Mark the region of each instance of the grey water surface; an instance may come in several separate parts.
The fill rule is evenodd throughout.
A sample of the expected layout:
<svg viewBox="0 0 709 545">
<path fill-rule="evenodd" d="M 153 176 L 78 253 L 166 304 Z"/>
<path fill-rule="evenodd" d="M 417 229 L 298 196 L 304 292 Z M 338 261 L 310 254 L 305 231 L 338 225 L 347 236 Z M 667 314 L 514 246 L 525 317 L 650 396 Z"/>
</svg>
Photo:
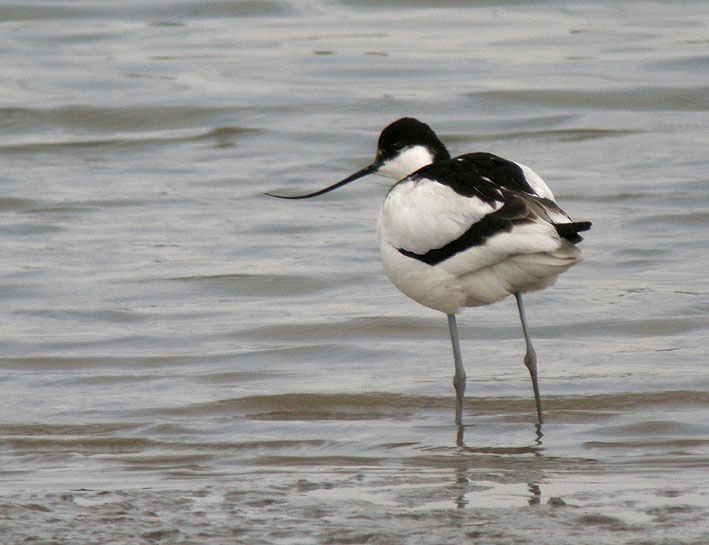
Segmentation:
<svg viewBox="0 0 709 545">
<path fill-rule="evenodd" d="M 709 226 L 709 4 L 688 0 L 670 2 L 250 1 L 87 2 L 50 0 L 0 3 L 0 542 L 70 544 L 459 544 L 706 544 L 709 540 L 708 230 Z M 587 260 L 565 273 L 555 287 L 525 297 L 547 419 L 540 439 L 535 432 L 533 396 L 522 358 L 524 345 L 513 299 L 465 312 L 458 318 L 468 379 L 464 434 L 453 425 L 453 366 L 445 317 L 410 301 L 389 284 L 379 263 L 374 225 L 388 182 L 372 177 L 314 200 L 291 202 L 267 198 L 264 191 L 310 191 L 332 183 L 371 161 L 380 128 L 406 114 L 427 121 L 455 153 L 484 149 L 526 164 L 542 175 L 572 218 L 594 222 L 582 245 Z"/>
</svg>

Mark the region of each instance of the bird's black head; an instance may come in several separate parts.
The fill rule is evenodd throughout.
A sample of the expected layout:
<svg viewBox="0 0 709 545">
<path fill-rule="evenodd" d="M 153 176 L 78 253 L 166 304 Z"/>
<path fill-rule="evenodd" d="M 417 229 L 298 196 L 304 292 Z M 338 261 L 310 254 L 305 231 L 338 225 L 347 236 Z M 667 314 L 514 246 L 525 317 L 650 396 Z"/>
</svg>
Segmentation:
<svg viewBox="0 0 709 545">
<path fill-rule="evenodd" d="M 429 150 L 433 157 L 433 162 L 451 159 L 447 149 L 434 132 L 428 125 L 414 118 L 404 117 L 393 122 L 383 129 L 379 137 L 377 148 L 377 161 L 385 162 L 399 155 L 404 149 L 417 146 L 421 146 Z"/>
</svg>

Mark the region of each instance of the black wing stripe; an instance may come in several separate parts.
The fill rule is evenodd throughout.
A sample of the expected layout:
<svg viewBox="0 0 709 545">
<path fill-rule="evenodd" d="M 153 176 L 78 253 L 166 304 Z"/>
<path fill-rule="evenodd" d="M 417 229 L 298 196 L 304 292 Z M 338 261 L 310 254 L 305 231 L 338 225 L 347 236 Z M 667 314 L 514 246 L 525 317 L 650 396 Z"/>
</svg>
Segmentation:
<svg viewBox="0 0 709 545">
<path fill-rule="evenodd" d="M 459 237 L 439 248 L 432 249 L 425 253 L 420 254 L 401 248 L 397 250 L 403 255 L 434 266 L 472 247 L 483 245 L 487 239 L 500 233 L 510 232 L 515 225 L 534 222 L 539 220 L 539 215 L 532 209 L 541 200 L 530 196 L 515 195 L 508 191 L 506 195 L 508 200 L 504 206 L 496 211 L 487 215 L 473 225 Z M 586 220 L 581 222 L 559 223 L 553 225 L 559 235 L 575 244 L 584 240 L 578 233 L 589 230 L 592 224 Z"/>
<path fill-rule="evenodd" d="M 499 233 L 511 231 L 514 225 L 533 221 L 529 216 L 530 212 L 525 203 L 522 199 L 513 199 L 497 211 L 487 215 L 473 225 L 458 238 L 439 248 L 432 249 L 422 255 L 402 248 L 398 248 L 399 252 L 404 255 L 431 265 L 436 265 L 472 247 L 481 245 L 489 238 Z"/>
<path fill-rule="evenodd" d="M 518 164 L 493 154 L 485 152 L 476 152 L 462 155 L 458 158 L 465 164 L 467 168 L 474 168 L 480 176 L 488 178 L 495 184 L 508 190 L 519 191 L 531 194 L 535 194 L 533 189 L 529 184 L 522 169 Z"/>
<path fill-rule="evenodd" d="M 475 197 L 489 204 L 501 200 L 501 194 L 499 186 L 492 177 L 480 172 L 474 161 L 467 161 L 465 156 L 461 156 L 447 161 L 435 162 L 416 171 L 409 179 L 418 180 L 430 180 L 449 187 L 456 193 L 464 197 Z"/>
</svg>

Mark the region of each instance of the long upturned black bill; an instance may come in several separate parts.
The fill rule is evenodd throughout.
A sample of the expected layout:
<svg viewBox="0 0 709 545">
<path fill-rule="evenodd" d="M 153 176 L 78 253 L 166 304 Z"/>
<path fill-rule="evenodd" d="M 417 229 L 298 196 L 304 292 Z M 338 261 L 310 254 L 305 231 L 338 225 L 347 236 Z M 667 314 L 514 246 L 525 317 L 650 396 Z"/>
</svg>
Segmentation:
<svg viewBox="0 0 709 545">
<path fill-rule="evenodd" d="M 266 195 L 283 199 L 302 199 L 314 197 L 324 194 L 347 184 L 355 180 L 376 172 L 381 165 L 379 162 L 375 162 L 367 167 L 358 171 L 344 179 L 332 185 L 320 190 L 307 194 L 290 196 L 271 193 L 265 193 Z"/>
</svg>

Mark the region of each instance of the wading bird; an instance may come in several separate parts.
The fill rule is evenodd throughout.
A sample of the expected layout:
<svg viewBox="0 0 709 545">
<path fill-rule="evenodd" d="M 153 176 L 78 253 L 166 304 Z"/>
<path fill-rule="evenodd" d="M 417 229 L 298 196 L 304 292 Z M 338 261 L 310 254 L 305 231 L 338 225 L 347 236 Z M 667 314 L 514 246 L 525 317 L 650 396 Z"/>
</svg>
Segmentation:
<svg viewBox="0 0 709 545">
<path fill-rule="evenodd" d="M 530 372 L 540 429 L 543 418 L 537 375 L 536 355 L 528 331 L 521 293 L 542 289 L 554 284 L 558 275 L 583 259 L 576 245 L 583 239 L 578 233 L 590 229 L 591 222 L 575 222 L 556 204 L 553 194 L 541 177 L 527 167 L 489 153 L 470 153 L 451 158 L 448 150 L 429 126 L 413 118 L 402 118 L 387 126 L 380 134 L 374 163 L 337 183 L 315 192 L 293 196 L 266 194 L 285 199 L 304 199 L 324 194 L 369 174 L 376 174 L 397 180 L 386 196 L 380 212 L 377 230 L 383 267 L 393 284 L 414 301 L 447 314 L 455 364 L 454 385 L 456 396 L 455 422 L 461 427 L 466 376 L 462 359 L 455 315 L 460 309 L 491 304 L 513 294 L 516 299 L 526 346 L 524 363 Z"/>
</svg>

